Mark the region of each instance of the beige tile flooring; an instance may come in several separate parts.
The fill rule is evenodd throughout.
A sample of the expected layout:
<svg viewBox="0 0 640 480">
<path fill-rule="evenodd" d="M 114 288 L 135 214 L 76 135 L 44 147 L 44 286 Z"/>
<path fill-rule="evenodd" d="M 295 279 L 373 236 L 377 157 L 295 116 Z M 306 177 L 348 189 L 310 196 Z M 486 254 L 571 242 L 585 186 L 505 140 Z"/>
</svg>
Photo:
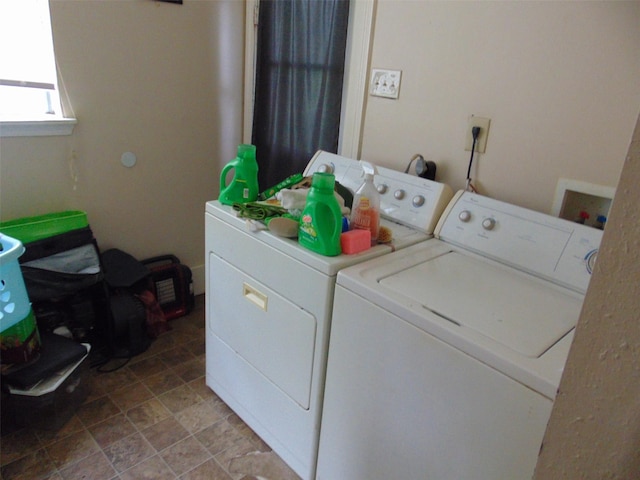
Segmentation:
<svg viewBox="0 0 640 480">
<path fill-rule="evenodd" d="M 97 480 L 170 479 L 193 480 L 249 480 L 254 478 L 285 480 L 299 478 L 232 410 L 205 385 L 204 299 L 199 295 L 194 311 L 189 315 L 171 321 L 172 330 L 157 338 L 147 351 L 135 357 L 124 367 L 112 373 L 99 373 L 91 369 L 91 394 L 70 420 L 58 432 L 32 428 L 19 430 L 2 436 L 0 445 L 1 479 L 58 480 L 84 479 Z"/>
</svg>

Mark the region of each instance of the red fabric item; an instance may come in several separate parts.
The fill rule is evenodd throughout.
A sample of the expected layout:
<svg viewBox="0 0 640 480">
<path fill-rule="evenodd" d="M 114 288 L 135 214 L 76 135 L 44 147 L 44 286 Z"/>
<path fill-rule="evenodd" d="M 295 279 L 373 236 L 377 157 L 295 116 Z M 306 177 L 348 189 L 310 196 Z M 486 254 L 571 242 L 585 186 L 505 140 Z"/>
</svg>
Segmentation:
<svg viewBox="0 0 640 480">
<path fill-rule="evenodd" d="M 162 333 L 171 330 L 172 327 L 168 324 L 165 316 L 154 294 L 150 290 L 145 290 L 136 296 L 145 305 L 147 330 L 148 335 L 152 338 L 157 338 Z"/>
</svg>

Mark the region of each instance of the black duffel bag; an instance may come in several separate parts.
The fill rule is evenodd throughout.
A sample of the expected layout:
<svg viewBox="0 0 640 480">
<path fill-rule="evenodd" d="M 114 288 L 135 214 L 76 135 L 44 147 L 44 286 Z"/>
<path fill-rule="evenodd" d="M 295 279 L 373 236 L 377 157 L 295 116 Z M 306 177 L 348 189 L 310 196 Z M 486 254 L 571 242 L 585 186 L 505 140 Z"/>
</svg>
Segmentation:
<svg viewBox="0 0 640 480">
<path fill-rule="evenodd" d="M 97 246 L 90 227 L 86 227 L 26 244 L 24 253 L 19 259 L 22 273 L 30 300 L 36 302 L 55 299 L 69 296 L 100 283 L 104 278 Z"/>
</svg>

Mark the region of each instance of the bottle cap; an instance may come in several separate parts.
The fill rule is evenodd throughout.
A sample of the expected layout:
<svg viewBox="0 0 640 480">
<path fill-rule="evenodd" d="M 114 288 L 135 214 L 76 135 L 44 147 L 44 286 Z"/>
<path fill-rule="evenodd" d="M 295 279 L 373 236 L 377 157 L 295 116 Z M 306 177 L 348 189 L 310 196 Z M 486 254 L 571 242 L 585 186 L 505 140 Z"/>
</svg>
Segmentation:
<svg viewBox="0 0 640 480">
<path fill-rule="evenodd" d="M 361 160 L 359 162 L 363 170 L 364 175 L 366 179 L 372 178 L 378 173 L 377 170 L 376 166 L 368 162 Z"/>
<path fill-rule="evenodd" d="M 255 145 L 249 144 L 242 144 L 238 145 L 237 153 L 238 157 L 243 158 L 245 158 L 246 153 L 247 154 L 252 154 L 255 156 L 256 149 Z"/>
<path fill-rule="evenodd" d="M 312 180 L 312 186 L 317 188 L 324 189 L 333 190 L 335 186 L 335 177 L 333 174 L 324 172 L 314 172 Z"/>
</svg>

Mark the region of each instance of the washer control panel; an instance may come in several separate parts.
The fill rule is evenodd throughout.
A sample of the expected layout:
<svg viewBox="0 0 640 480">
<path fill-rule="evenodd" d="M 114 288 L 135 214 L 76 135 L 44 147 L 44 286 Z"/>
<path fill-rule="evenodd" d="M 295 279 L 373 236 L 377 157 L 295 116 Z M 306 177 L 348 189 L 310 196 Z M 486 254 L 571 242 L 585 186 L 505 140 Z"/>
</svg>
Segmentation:
<svg viewBox="0 0 640 480">
<path fill-rule="evenodd" d="M 471 251 L 583 293 L 585 292 L 594 266 L 603 231 L 594 228 L 534 211 L 469 192 L 458 192 L 441 218 L 435 232 L 436 237 L 446 242 Z"/>
<path fill-rule="evenodd" d="M 453 191 L 448 185 L 426 179 L 376 165 L 378 173 L 374 177 L 374 183 L 380 195 L 380 215 L 387 219 L 429 234 L 433 233 L 439 218 L 453 196 Z M 358 161 L 341 156 L 322 151 L 318 151 L 311 160 L 304 171 L 304 176 L 309 176 L 318 171 L 333 173 L 337 182 L 350 189 L 354 194 L 364 181 L 363 171 Z"/>
</svg>

